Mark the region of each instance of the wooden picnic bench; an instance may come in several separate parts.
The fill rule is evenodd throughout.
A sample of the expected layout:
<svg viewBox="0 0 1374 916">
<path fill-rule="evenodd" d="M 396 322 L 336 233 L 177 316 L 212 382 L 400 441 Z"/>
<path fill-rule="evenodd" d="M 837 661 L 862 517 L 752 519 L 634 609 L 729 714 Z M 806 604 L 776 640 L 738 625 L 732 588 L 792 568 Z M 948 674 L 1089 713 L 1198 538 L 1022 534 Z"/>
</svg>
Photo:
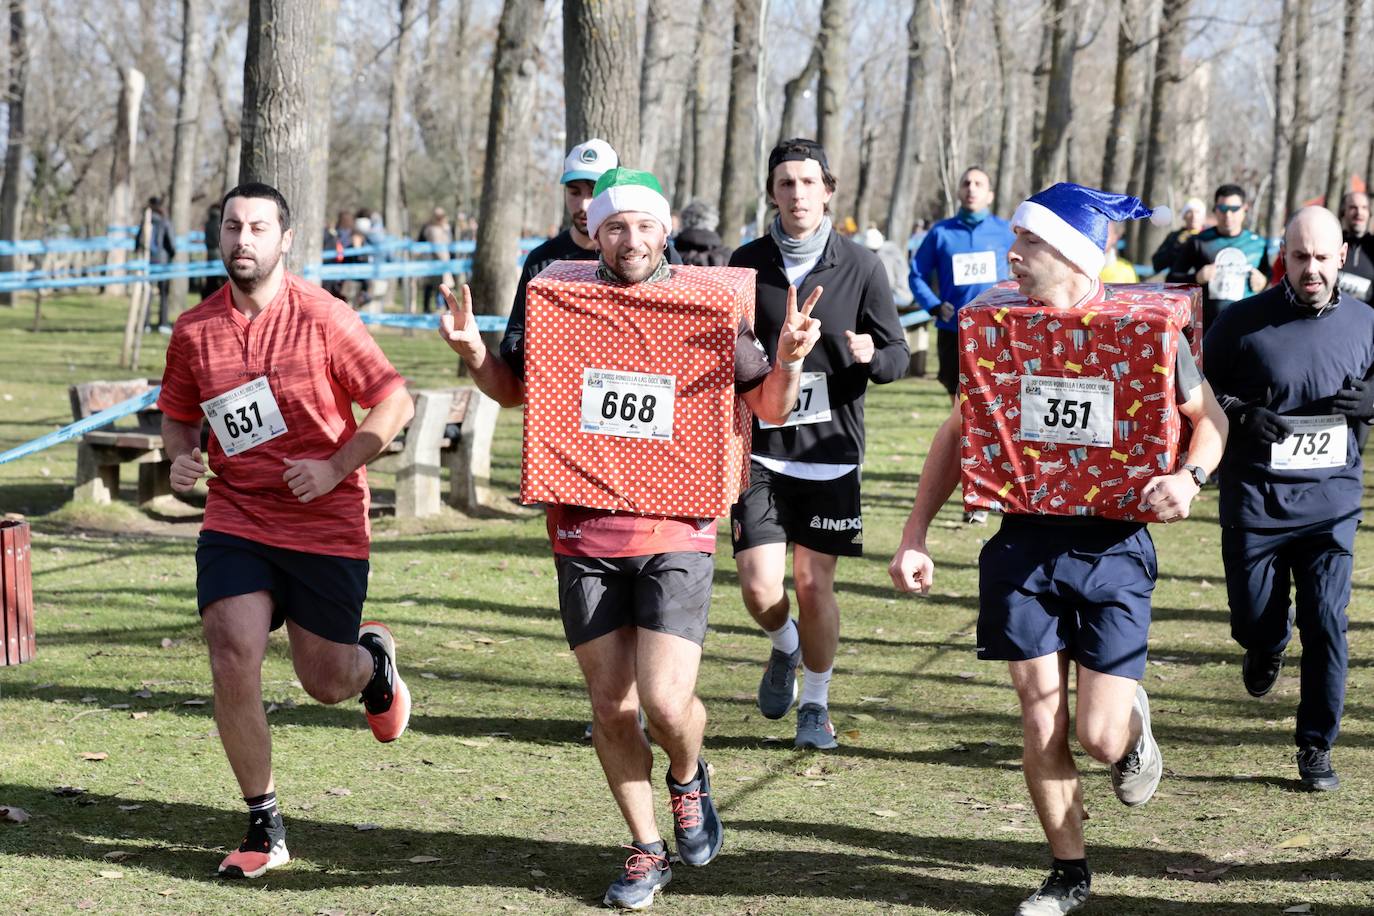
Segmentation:
<svg viewBox="0 0 1374 916">
<path fill-rule="evenodd" d="M 441 503 L 441 470 L 449 469 L 448 504 L 470 512 L 489 501 L 491 443 L 500 406 L 472 386 L 415 392 L 415 415 L 410 425 L 369 465 L 396 473 L 396 512 L 399 517 L 423 517 L 439 513 Z M 170 462 L 163 451 L 160 411 L 150 408 L 112 427 L 85 434 L 78 445 L 77 473 L 73 501 L 107 505 L 118 493 L 120 468 L 126 463 L 139 466 L 138 504 L 143 508 L 160 496 L 171 495 Z M 135 379 L 114 382 L 96 381 L 69 386 L 73 418 L 79 420 L 156 387 L 157 380 Z"/>
</svg>

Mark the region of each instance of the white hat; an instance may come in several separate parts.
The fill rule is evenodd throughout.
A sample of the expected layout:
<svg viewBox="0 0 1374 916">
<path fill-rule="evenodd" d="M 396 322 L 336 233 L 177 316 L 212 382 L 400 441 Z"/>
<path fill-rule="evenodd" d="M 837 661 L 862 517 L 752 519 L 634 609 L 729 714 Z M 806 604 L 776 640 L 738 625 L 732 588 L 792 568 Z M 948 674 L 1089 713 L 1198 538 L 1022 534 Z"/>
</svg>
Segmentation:
<svg viewBox="0 0 1374 916">
<path fill-rule="evenodd" d="M 872 251 L 878 251 L 884 243 L 885 239 L 881 231 L 875 227 L 871 227 L 862 235 L 862 243 L 864 247 Z"/>
<path fill-rule="evenodd" d="M 563 174 L 559 182 L 564 185 L 577 180 L 584 180 L 596 182 L 605 172 L 619 165 L 617 153 L 606 141 L 599 139 L 591 139 L 574 147 L 565 158 Z"/>
<path fill-rule="evenodd" d="M 609 171 L 598 180 L 594 190 L 595 195 L 587 210 L 587 233 L 594 238 L 601 223 L 614 214 L 629 211 L 646 213 L 658 220 L 664 227 L 665 232 L 671 231 L 671 208 L 657 179 L 649 172 L 620 167 Z"/>
</svg>

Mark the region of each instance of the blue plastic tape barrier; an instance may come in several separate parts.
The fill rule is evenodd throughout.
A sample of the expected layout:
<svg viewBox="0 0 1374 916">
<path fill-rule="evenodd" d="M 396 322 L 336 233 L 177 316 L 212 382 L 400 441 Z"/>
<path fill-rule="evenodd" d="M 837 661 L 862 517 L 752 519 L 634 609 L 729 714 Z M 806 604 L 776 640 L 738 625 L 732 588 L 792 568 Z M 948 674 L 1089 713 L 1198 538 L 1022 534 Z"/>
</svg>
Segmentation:
<svg viewBox="0 0 1374 916">
<path fill-rule="evenodd" d="M 360 311 L 359 317 L 364 323 L 380 326 L 432 330 L 439 328 L 439 314 L 419 314 L 413 315 L 384 313 L 379 315 Z M 479 331 L 486 333 L 503 332 L 507 324 L 507 318 L 503 316 L 479 315 L 476 318 Z"/>
<path fill-rule="evenodd" d="M 931 313 L 923 309 L 920 309 L 900 316 L 900 322 L 903 327 L 912 327 L 929 322 L 932 318 Z"/>
<path fill-rule="evenodd" d="M 78 437 L 96 429 L 106 426 L 123 417 L 151 407 L 156 401 L 160 391 L 159 386 L 146 392 L 24 444 L 0 453 L 0 464 L 21 458 L 52 446 Z"/>
</svg>

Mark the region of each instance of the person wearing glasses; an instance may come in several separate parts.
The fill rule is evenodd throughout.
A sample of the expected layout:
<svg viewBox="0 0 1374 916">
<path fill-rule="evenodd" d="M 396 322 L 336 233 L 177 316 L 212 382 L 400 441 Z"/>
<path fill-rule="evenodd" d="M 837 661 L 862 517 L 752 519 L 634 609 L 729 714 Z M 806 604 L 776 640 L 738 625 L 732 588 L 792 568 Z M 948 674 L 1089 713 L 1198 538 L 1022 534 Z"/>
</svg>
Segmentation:
<svg viewBox="0 0 1374 916">
<path fill-rule="evenodd" d="M 1204 313 L 1204 330 L 1210 328 L 1219 313 L 1233 303 L 1265 289 L 1270 271 L 1267 240 L 1244 227 L 1248 206 L 1244 189 L 1234 184 L 1222 184 L 1215 192 L 1213 209 L 1217 224 L 1193 236 L 1185 242 L 1167 277 L 1168 282 L 1195 283 L 1203 287 Z"/>
</svg>

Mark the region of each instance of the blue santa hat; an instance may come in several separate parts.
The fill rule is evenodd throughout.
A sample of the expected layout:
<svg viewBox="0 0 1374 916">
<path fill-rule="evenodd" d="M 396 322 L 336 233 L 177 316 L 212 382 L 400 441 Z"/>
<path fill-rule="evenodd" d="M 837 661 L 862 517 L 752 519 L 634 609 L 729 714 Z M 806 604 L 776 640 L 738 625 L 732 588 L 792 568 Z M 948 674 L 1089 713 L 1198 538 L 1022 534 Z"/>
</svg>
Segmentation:
<svg viewBox="0 0 1374 916">
<path fill-rule="evenodd" d="M 1111 193 L 1063 181 L 1030 197 L 1018 206 L 1012 220 L 1013 228 L 1019 227 L 1034 233 L 1053 247 L 1088 276 L 1097 277 L 1106 263 L 1105 253 L 1108 237 L 1108 227 L 1111 222 L 1149 218 L 1152 224 L 1168 226 L 1173 218 L 1168 207 L 1148 208 L 1136 197 Z"/>
</svg>

